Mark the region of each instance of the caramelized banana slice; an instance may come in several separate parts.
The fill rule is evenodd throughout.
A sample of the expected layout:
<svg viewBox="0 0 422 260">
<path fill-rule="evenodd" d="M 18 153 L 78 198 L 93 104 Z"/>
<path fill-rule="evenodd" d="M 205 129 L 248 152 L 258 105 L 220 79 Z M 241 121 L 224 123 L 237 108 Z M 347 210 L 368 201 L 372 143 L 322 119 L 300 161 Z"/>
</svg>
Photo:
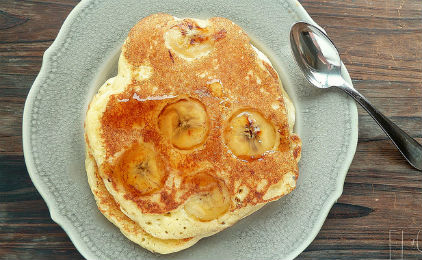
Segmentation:
<svg viewBox="0 0 422 260">
<path fill-rule="evenodd" d="M 257 158 L 267 151 L 272 150 L 276 143 L 276 132 L 272 123 L 265 119 L 263 115 L 257 111 L 251 109 L 249 110 L 242 110 L 233 115 L 230 119 L 227 126 L 224 131 L 224 135 L 225 141 L 228 146 L 235 155 L 241 158 L 250 159 Z"/>
<path fill-rule="evenodd" d="M 161 162 L 151 147 L 146 144 L 139 144 L 135 144 L 121 155 L 116 165 L 114 172 L 120 175 L 121 181 L 127 188 L 136 190 L 141 195 L 148 195 L 162 187 L 164 184 L 166 175 L 163 169 Z"/>
<path fill-rule="evenodd" d="M 204 21 L 204 25 L 200 26 L 195 20 L 191 19 L 184 19 L 178 24 L 172 27 L 166 32 L 164 36 L 166 45 L 168 49 L 173 50 L 175 53 L 183 58 L 188 59 L 198 58 L 207 55 L 213 48 L 215 42 L 211 34 Z"/>
<path fill-rule="evenodd" d="M 159 116 L 158 123 L 159 128 L 162 134 L 168 138 L 173 146 L 179 149 L 186 150 L 191 149 L 202 144 L 205 140 L 208 133 L 209 126 L 208 117 L 204 105 L 197 100 L 190 98 L 185 98 L 177 101 L 177 102 L 167 105 L 162 111 Z"/>
<path fill-rule="evenodd" d="M 223 182 L 208 174 L 204 173 L 200 173 L 196 175 L 189 177 L 185 180 L 185 185 L 189 185 L 193 195 L 185 202 L 184 208 L 187 214 L 201 221 L 210 221 L 217 218 L 223 214 L 229 209 L 230 201 L 227 188 Z"/>
</svg>

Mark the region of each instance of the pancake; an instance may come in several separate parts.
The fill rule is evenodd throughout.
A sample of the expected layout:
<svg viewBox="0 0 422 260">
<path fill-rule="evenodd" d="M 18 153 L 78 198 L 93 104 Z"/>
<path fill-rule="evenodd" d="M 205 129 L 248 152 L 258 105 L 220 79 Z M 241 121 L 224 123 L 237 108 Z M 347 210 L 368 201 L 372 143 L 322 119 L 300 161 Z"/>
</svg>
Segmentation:
<svg viewBox="0 0 422 260">
<path fill-rule="evenodd" d="M 98 168 L 90 152 L 90 148 L 86 145 L 86 168 L 89 184 L 99 209 L 104 216 L 112 223 L 118 227 L 125 236 L 135 243 L 147 249 L 152 252 L 157 252 L 163 254 L 173 253 L 189 247 L 196 243 L 200 238 L 171 239 L 165 240 L 156 238 L 145 232 L 141 227 L 121 212 L 118 204 L 114 200 L 105 187 L 103 182 L 98 173 Z"/>
<path fill-rule="evenodd" d="M 118 210 L 145 233 L 156 239 L 167 240 L 179 240 L 209 236 L 226 228 L 270 202 L 276 200 L 292 191 L 296 185 L 301 148 L 300 138 L 293 133 L 294 117 L 294 107 L 284 90 L 277 74 L 266 57 L 252 46 L 246 32 L 226 18 L 214 17 L 205 21 L 188 18 L 179 19 L 167 14 L 154 14 L 143 19 L 132 28 L 122 48 L 117 76 L 108 80 L 99 90 L 89 105 L 85 122 L 86 141 L 89 145 L 92 157 L 98 167 L 98 174 L 108 192 L 108 198 L 120 206 Z"/>
</svg>

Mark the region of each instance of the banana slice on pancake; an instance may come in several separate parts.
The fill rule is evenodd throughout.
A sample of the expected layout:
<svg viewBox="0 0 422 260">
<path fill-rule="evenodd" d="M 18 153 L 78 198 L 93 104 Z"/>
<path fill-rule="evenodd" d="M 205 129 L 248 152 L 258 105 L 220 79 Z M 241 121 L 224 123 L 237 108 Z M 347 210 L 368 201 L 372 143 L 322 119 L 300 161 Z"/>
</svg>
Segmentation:
<svg viewBox="0 0 422 260">
<path fill-rule="evenodd" d="M 183 58 L 188 59 L 198 58 L 206 55 L 212 50 L 214 45 L 214 41 L 213 36 L 208 27 L 206 22 L 202 22 L 194 19 L 184 19 L 179 23 L 171 27 L 164 35 L 166 46 L 170 49 L 174 51 Z"/>
<path fill-rule="evenodd" d="M 184 184 L 195 193 L 185 202 L 184 209 L 186 213 L 201 221 L 208 221 L 216 219 L 228 210 L 231 204 L 229 194 L 223 182 L 218 180 L 212 176 L 205 173 L 199 173 L 185 179 Z"/>
<path fill-rule="evenodd" d="M 260 113 L 251 109 L 246 109 L 238 112 L 231 117 L 225 130 L 225 134 L 224 136 L 227 144 L 235 155 L 241 158 L 248 159 L 254 159 L 258 158 L 275 147 L 277 143 L 276 135 L 277 136 L 274 126 Z"/>
<path fill-rule="evenodd" d="M 191 149 L 201 144 L 205 141 L 209 126 L 208 118 L 205 107 L 197 100 L 185 98 L 187 99 L 182 99 L 168 105 L 164 108 L 158 119 L 158 125 L 160 130 L 169 140 L 174 147 L 184 150 Z"/>
<path fill-rule="evenodd" d="M 124 184 L 126 188 L 134 190 L 142 195 L 150 194 L 163 186 L 166 176 L 163 165 L 159 158 L 152 149 L 145 144 L 141 143 L 135 143 L 131 148 L 125 151 L 113 165 L 113 169 L 112 170 L 114 175 L 120 177 L 120 182 Z"/>
</svg>

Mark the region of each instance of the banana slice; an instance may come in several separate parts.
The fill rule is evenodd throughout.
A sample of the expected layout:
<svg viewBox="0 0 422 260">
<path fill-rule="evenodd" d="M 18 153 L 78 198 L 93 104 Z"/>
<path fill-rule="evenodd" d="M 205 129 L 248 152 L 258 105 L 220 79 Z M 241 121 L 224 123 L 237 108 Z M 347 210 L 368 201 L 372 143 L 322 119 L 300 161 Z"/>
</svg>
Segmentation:
<svg viewBox="0 0 422 260">
<path fill-rule="evenodd" d="M 132 190 L 134 189 L 141 195 L 147 195 L 161 188 L 164 184 L 166 175 L 160 161 L 151 147 L 146 144 L 139 144 L 135 144 L 121 155 L 118 161 L 115 165 L 114 173 L 120 175 L 121 181 L 128 188 Z"/>
<path fill-rule="evenodd" d="M 224 133 L 225 142 L 233 153 L 240 158 L 249 159 L 259 158 L 261 156 L 267 151 L 273 149 L 276 144 L 276 132 L 272 123 L 265 119 L 263 115 L 259 112 L 251 109 L 252 110 L 242 110 L 233 115 L 229 121 Z"/>
<path fill-rule="evenodd" d="M 190 98 L 184 98 L 186 99 L 181 99 L 176 102 L 166 106 L 159 115 L 158 124 L 161 133 L 169 139 L 171 144 L 175 147 L 182 150 L 187 150 L 192 149 L 200 145 L 205 141 L 209 127 L 208 116 L 204 106 L 200 101 Z"/>
<path fill-rule="evenodd" d="M 190 190 L 194 193 L 186 202 L 184 206 L 185 212 L 189 215 L 201 221 L 210 221 L 217 218 L 223 214 L 229 209 L 230 201 L 227 188 L 223 182 L 219 181 L 211 175 L 204 173 L 200 173 L 198 174 L 187 178 L 184 183 L 190 186 Z"/>
<path fill-rule="evenodd" d="M 201 57 L 206 55 L 213 49 L 215 40 L 212 37 L 212 33 L 210 32 L 205 24 L 201 26 L 193 19 L 184 19 L 178 24 L 170 28 L 164 35 L 166 47 L 174 52 L 183 58 L 188 59 L 192 59 Z"/>
</svg>

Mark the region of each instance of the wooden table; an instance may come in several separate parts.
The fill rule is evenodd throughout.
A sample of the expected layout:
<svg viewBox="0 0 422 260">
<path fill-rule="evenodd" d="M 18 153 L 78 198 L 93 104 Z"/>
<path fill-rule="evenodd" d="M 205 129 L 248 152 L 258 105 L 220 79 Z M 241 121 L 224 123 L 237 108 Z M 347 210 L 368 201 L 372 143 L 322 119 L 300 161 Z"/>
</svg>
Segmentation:
<svg viewBox="0 0 422 260">
<path fill-rule="evenodd" d="M 43 52 L 51 45 L 67 15 L 78 2 L 74 0 L 40 0 L 24 1 L 2 0 L 0 4 L 0 259 L 82 259 L 64 231 L 51 220 L 47 207 L 28 176 L 23 157 L 21 135 L 21 121 L 26 96 L 41 66 Z M 343 194 L 330 213 L 318 236 L 297 259 L 422 259 L 422 174 L 409 166 L 375 123 L 363 110 L 359 108 L 359 141 L 356 154 L 347 176 Z M 422 134 L 422 0 L 302 0 L 302 4 L 316 21 L 325 28 L 336 44 L 357 88 L 388 116 L 421 142 Z"/>
</svg>

